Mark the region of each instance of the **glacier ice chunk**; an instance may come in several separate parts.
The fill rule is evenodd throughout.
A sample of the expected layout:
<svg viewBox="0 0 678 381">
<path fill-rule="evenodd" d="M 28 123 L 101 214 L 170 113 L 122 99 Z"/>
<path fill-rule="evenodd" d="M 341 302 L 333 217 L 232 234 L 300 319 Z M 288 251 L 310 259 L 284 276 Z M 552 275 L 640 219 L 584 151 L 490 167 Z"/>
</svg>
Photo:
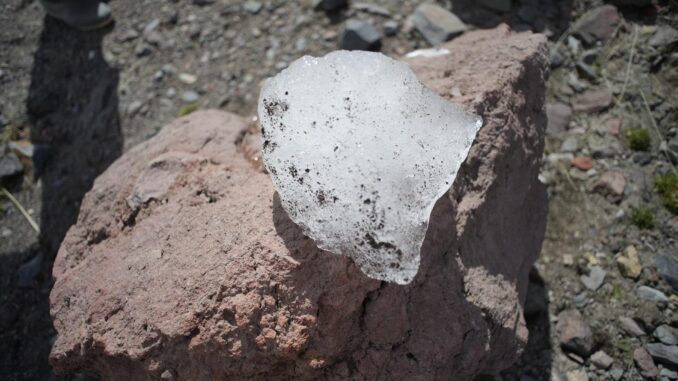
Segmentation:
<svg viewBox="0 0 678 381">
<path fill-rule="evenodd" d="M 324 250 L 351 257 L 367 276 L 404 285 L 409 283 L 418 271 L 421 250 L 433 206 L 450 188 L 482 123 L 480 118 L 449 102 L 421 84 L 407 64 L 379 53 L 337 51 L 320 58 L 304 56 L 265 83 L 259 97 L 258 110 L 262 132 L 263 158 L 284 208 L 295 223 Z"/>
</svg>

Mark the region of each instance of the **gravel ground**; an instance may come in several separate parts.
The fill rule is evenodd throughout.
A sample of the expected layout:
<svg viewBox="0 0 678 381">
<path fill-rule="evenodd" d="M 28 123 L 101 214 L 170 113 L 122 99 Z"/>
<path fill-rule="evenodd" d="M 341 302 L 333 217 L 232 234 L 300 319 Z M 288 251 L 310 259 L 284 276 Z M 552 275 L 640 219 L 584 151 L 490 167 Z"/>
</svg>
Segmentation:
<svg viewBox="0 0 678 381">
<path fill-rule="evenodd" d="M 45 16 L 36 0 L 5 0 L 0 9 L 0 145 L 10 144 L 20 160 L 24 174 L 3 179 L 4 184 L 26 208 L 43 231 L 39 237 L 12 204 L 0 198 L 0 380 L 52 380 L 47 357 L 54 333 L 48 311 L 51 263 L 60 241 L 77 216 L 80 200 L 97 176 L 124 151 L 155 134 L 161 126 L 191 108 L 218 108 L 251 116 L 261 82 L 304 54 L 321 55 L 337 48 L 347 18 L 369 21 L 379 31 L 395 23 L 398 33 L 382 39 L 381 51 L 394 57 L 429 45 L 406 21 L 420 2 L 401 0 L 376 0 L 332 14 L 314 10 L 311 1 L 261 1 L 116 0 L 110 3 L 117 20 L 114 28 L 83 34 Z M 676 293 L 667 280 L 678 278 L 678 220 L 666 195 L 675 190 L 678 113 L 678 57 L 675 30 L 678 26 L 676 1 L 660 1 L 645 7 L 600 11 L 601 1 L 515 0 L 511 12 L 499 13 L 475 5 L 499 0 L 438 2 L 456 13 L 471 29 L 490 27 L 506 21 L 513 29 L 545 32 L 552 42 L 552 74 L 548 84 L 549 126 L 542 180 L 549 185 L 550 213 L 543 253 L 534 270 L 526 310 L 531 336 L 522 361 L 500 377 L 507 380 L 541 380 L 674 379 L 678 347 L 671 341 L 678 322 Z M 578 21 L 590 16 L 596 26 L 611 25 L 606 31 L 594 30 L 594 39 Z M 656 352 L 661 342 L 672 357 Z"/>
</svg>

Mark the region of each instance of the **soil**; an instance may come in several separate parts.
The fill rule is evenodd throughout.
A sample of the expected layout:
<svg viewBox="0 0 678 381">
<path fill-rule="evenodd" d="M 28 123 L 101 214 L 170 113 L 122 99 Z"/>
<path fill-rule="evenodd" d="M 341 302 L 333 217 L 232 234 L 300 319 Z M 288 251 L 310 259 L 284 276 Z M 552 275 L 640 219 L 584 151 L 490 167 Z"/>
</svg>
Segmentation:
<svg viewBox="0 0 678 381">
<path fill-rule="evenodd" d="M 337 48 L 344 21 L 349 18 L 369 19 L 379 30 L 385 21 L 396 21 L 401 28 L 395 36 L 384 38 L 381 51 L 394 57 L 427 45 L 418 33 L 409 29 L 406 20 L 419 2 L 407 0 L 374 0 L 392 15 L 387 16 L 353 8 L 333 14 L 315 11 L 308 1 L 267 0 L 256 14 L 244 9 L 240 1 L 178 0 L 117 0 L 110 3 L 117 23 L 104 31 L 79 32 L 45 15 L 36 0 L 5 0 L 0 5 L 0 144 L 30 141 L 34 149 L 32 157 L 22 157 L 25 174 L 4 184 L 38 223 L 42 232 L 39 236 L 10 202 L 0 198 L 0 380 L 56 380 L 46 359 L 55 335 L 48 309 L 53 257 L 67 229 L 76 221 L 81 199 L 99 173 L 129 148 L 155 134 L 159 128 L 190 107 L 223 109 L 247 116 L 253 113 L 260 83 L 303 54 L 322 55 Z M 641 379 L 632 361 L 632 352 L 652 337 L 634 338 L 618 329 L 617 316 L 634 317 L 649 331 L 662 323 L 678 327 L 676 296 L 657 271 L 654 258 L 661 253 L 678 259 L 678 219 L 665 207 L 653 184 L 658 176 L 675 171 L 675 166 L 659 147 L 676 137 L 678 68 L 674 43 L 656 48 L 647 43 L 661 25 L 678 28 L 678 6 L 675 1 L 660 0 L 644 8 L 620 8 L 622 21 L 606 42 L 580 47 L 571 38 L 576 19 L 603 2 L 598 0 L 514 1 L 513 11 L 499 15 L 467 1 L 438 2 L 450 8 L 472 28 L 484 28 L 507 22 L 513 29 L 545 32 L 565 61 L 554 66 L 548 85 L 547 101 L 569 103 L 584 90 L 607 86 L 614 89 L 614 103 L 602 112 L 576 113 L 566 131 L 549 135 L 542 178 L 549 185 L 550 203 L 549 221 L 541 258 L 533 270 L 529 301 L 534 312 L 528 318 L 531 341 L 521 361 L 503 374 L 502 379 L 572 379 L 567 372 L 583 369 L 592 380 L 610 379 L 608 371 L 597 370 L 588 360 L 575 358 L 561 350 L 554 329 L 557 314 L 563 309 L 578 308 L 593 331 L 595 346 L 615 358 L 614 367 L 624 370 L 623 379 Z M 589 191 L 589 183 L 609 168 L 623 172 L 627 185 L 620 205 Z M 575 154 L 593 157 L 593 173 L 571 167 L 568 160 L 549 160 L 549 154 L 561 154 L 563 141 L 573 136 L 579 141 Z M 643 270 L 638 280 L 623 277 L 617 268 L 616 258 L 630 244 L 638 249 Z M 650 130 L 651 144 L 647 153 L 632 151 L 622 134 L 634 127 Z M 596 290 L 586 289 L 580 278 L 594 264 L 606 270 L 605 283 Z M 653 303 L 638 297 L 635 289 L 644 284 L 670 295 L 670 303 Z M 633 209 L 647 208 L 654 218 L 654 227 L 641 229 L 632 222 Z M 609 135 L 604 128 L 609 118 L 621 118 L 622 137 Z M 591 49 L 596 50 L 590 68 L 575 65 Z M 593 155 L 601 147 L 612 152 Z"/>
</svg>

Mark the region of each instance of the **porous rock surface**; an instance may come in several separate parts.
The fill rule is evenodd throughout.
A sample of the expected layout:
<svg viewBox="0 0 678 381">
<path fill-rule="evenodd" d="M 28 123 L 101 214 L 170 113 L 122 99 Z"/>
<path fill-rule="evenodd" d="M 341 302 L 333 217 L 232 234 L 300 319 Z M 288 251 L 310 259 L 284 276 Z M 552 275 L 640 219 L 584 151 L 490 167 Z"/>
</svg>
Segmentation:
<svg viewBox="0 0 678 381">
<path fill-rule="evenodd" d="M 348 258 L 320 251 L 286 215 L 259 160 L 257 132 L 244 118 L 216 111 L 199 112 L 173 122 L 153 138 L 126 153 L 96 180 L 83 202 L 77 224 L 70 229 L 55 260 L 51 310 L 58 336 L 49 358 L 57 373 L 82 372 L 95 374 L 106 380 L 350 379 L 469 380 L 479 374 L 494 374 L 514 362 L 528 339 L 522 313 L 529 271 L 540 250 L 547 208 L 545 188 L 537 180 L 545 126 L 543 103 L 547 51 L 544 37 L 531 34 L 510 34 L 504 26 L 495 30 L 471 32 L 444 46 L 454 53 L 441 57 L 408 59 L 420 80 L 446 98 L 455 86 L 463 95 L 453 100 L 483 118 L 484 124 L 451 190 L 436 204 L 423 248 L 420 270 L 411 284 L 405 286 L 369 279 Z"/>
</svg>

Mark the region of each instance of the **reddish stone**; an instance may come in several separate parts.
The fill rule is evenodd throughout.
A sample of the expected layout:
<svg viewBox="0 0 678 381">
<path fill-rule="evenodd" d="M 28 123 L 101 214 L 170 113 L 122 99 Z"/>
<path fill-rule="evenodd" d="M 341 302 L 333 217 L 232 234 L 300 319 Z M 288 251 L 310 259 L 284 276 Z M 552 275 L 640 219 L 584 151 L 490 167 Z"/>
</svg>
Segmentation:
<svg viewBox="0 0 678 381">
<path fill-rule="evenodd" d="M 620 136 L 622 122 L 620 118 L 612 118 L 606 121 L 606 129 L 607 133 L 608 133 L 615 136 Z"/>
<path fill-rule="evenodd" d="M 516 361 L 528 339 L 522 309 L 530 270 L 540 250 L 546 219 L 547 200 L 544 186 L 538 180 L 546 118 L 543 112 L 544 80 L 548 63 L 545 37 L 528 33 L 514 34 L 505 27 L 469 33 L 444 46 L 456 54 L 440 57 L 409 60 L 420 79 L 446 97 L 453 86 L 463 89 L 459 103 L 482 116 L 484 123 L 450 192 L 434 207 L 417 277 L 407 286 L 376 281 L 365 276 L 350 259 L 319 250 L 287 216 L 276 198 L 270 179 L 257 162 L 258 137 L 242 117 L 216 111 L 198 112 L 173 122 L 148 141 L 126 152 L 96 180 L 91 191 L 84 198 L 77 224 L 68 231 L 54 264 L 55 284 L 50 297 L 51 311 L 58 335 L 49 358 L 56 373 L 87 372 L 106 380 L 200 380 L 445 379 L 471 380 L 480 374 L 495 374 Z"/>
<path fill-rule="evenodd" d="M 633 354 L 633 358 L 642 376 L 652 379 L 656 378 L 659 373 L 659 371 L 649 353 L 645 349 L 641 347 L 636 349 Z"/>
<path fill-rule="evenodd" d="M 595 8 L 584 14 L 575 24 L 573 28 L 574 34 L 581 39 L 587 44 L 591 45 L 597 41 L 604 41 L 610 38 L 617 28 L 620 22 L 620 17 L 616 7 L 609 5 L 605 5 Z"/>
<path fill-rule="evenodd" d="M 599 178 L 588 187 L 588 191 L 598 193 L 609 199 L 611 202 L 618 203 L 622 200 L 625 188 L 626 182 L 624 175 L 618 171 L 608 171 L 601 174 Z"/>
<path fill-rule="evenodd" d="M 593 162 L 590 157 L 582 156 L 578 156 L 571 160 L 571 164 L 577 168 L 583 171 L 587 171 L 591 169 L 593 166 Z"/>
<path fill-rule="evenodd" d="M 588 324 L 583 318 L 579 311 L 575 310 L 564 310 L 558 316 L 558 322 L 556 326 L 556 331 L 558 335 L 561 346 L 566 350 L 587 358 L 590 353 L 593 345 L 592 332 Z"/>
<path fill-rule="evenodd" d="M 597 88 L 585 92 L 576 96 L 573 101 L 573 109 L 577 112 L 584 112 L 589 113 L 598 112 L 606 109 L 613 103 L 613 96 L 612 91 L 608 88 Z"/>
</svg>

